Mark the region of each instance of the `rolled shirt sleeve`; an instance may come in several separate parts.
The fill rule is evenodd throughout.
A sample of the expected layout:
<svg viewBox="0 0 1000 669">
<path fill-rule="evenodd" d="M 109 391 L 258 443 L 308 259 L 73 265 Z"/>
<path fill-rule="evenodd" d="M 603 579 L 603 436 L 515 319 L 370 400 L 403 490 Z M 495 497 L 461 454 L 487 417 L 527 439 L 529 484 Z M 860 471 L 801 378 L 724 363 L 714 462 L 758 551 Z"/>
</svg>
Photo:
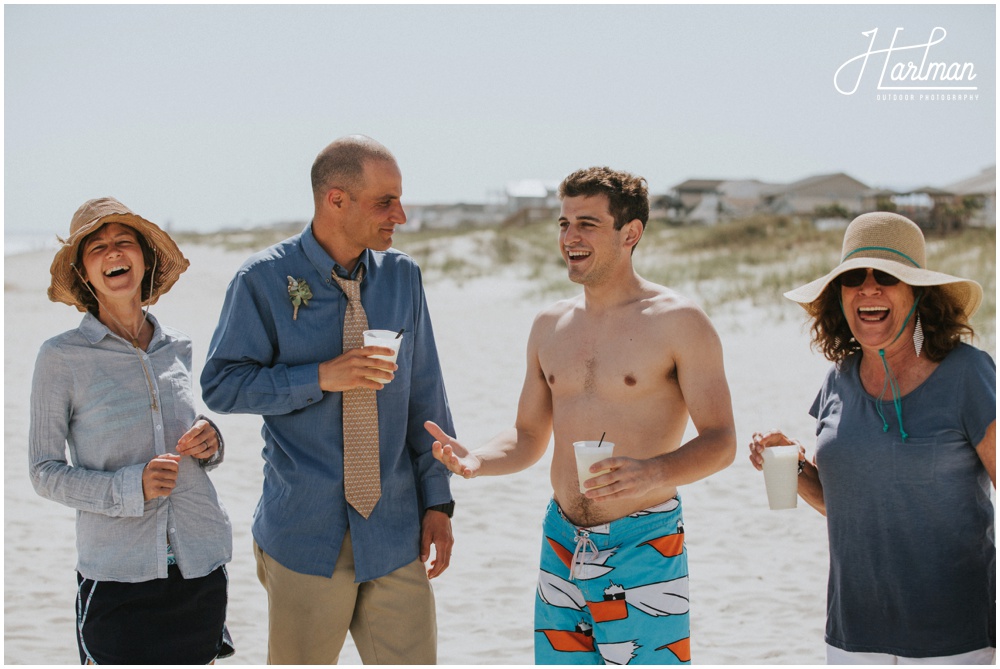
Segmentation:
<svg viewBox="0 0 1000 669">
<path fill-rule="evenodd" d="M 34 489 L 41 496 L 75 509 L 112 517 L 143 516 L 144 502 L 141 478 L 144 464 L 123 466 L 113 471 L 96 470 L 78 466 L 71 466 L 67 460 L 67 441 L 70 437 L 70 421 L 74 388 L 72 362 L 60 353 L 59 348 L 51 340 L 43 345 L 36 360 L 30 397 L 31 421 L 29 432 L 29 472 Z"/>
</svg>

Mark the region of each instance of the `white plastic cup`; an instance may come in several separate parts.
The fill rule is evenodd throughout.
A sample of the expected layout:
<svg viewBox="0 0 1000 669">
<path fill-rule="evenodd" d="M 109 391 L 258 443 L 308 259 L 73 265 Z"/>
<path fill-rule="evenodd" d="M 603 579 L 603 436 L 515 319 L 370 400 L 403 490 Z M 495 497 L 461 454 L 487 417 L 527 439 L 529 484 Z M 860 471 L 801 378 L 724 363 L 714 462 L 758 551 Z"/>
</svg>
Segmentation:
<svg viewBox="0 0 1000 669">
<path fill-rule="evenodd" d="M 397 336 L 397 332 L 385 330 L 366 330 L 363 332 L 364 346 L 378 346 L 393 349 L 394 353 L 390 356 L 378 355 L 373 355 L 368 357 L 389 361 L 395 363 L 397 359 L 400 346 L 402 342 L 402 336 Z M 372 377 L 365 377 L 380 383 L 387 384 L 391 381 Z"/>
<path fill-rule="evenodd" d="M 610 471 L 609 469 L 602 470 L 595 473 L 590 472 L 590 467 L 597 462 L 612 457 L 615 444 L 607 441 L 578 441 L 573 443 L 575 454 L 578 475 L 580 492 L 584 495 L 588 489 L 584 487 L 584 481 Z M 588 488 L 592 490 L 596 488 Z"/>
<path fill-rule="evenodd" d="M 799 447 L 795 445 L 767 447 L 763 449 L 763 470 L 769 506 L 771 510 L 778 510 L 796 508 L 797 502 Z"/>
</svg>

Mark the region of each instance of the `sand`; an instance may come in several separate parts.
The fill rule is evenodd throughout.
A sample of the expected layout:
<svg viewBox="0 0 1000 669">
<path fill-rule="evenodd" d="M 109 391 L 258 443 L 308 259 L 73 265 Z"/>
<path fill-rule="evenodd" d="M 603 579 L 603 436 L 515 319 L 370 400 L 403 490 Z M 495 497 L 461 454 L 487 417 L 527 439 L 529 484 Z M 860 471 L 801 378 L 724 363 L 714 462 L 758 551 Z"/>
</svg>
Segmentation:
<svg viewBox="0 0 1000 669">
<path fill-rule="evenodd" d="M 696 664 L 807 664 L 824 662 L 825 587 L 828 557 L 824 518 L 806 506 L 780 512 L 768 510 L 762 476 L 748 463 L 746 445 L 753 430 L 781 427 L 810 445 L 814 423 L 806 413 L 828 364 L 810 349 L 797 306 L 761 308 L 730 305 L 712 315 L 723 341 L 740 445 L 734 465 L 710 478 L 682 488 L 691 574 L 692 652 Z M 5 629 L 4 662 L 10 664 L 76 664 L 78 659 L 74 636 L 75 560 L 73 510 L 36 496 L 26 475 L 30 380 L 37 350 L 45 339 L 78 325 L 81 315 L 69 307 L 46 300 L 50 252 L 5 257 Z M 529 664 L 533 662 L 532 619 L 541 520 L 550 492 L 547 458 L 527 471 L 503 478 L 454 479 L 456 543 L 451 568 L 434 582 L 438 609 L 439 659 L 442 664 Z M 428 277 L 426 289 L 459 438 L 474 446 L 512 423 L 523 374 L 525 342 L 534 313 L 554 298 L 537 296 L 532 283 L 508 272 L 459 284 L 447 278 Z M 237 655 L 219 664 L 263 664 L 266 658 L 267 601 L 255 573 L 249 528 L 262 481 L 260 417 L 214 414 L 227 442 L 226 463 L 211 474 L 233 522 L 235 555 L 230 567 L 229 627 L 238 647 Z M 199 375 L 229 279 L 247 254 L 193 245 L 184 249 L 193 266 L 152 310 L 159 319 L 190 334 L 195 347 L 195 380 Z M 361 662 L 348 640 L 341 663 Z"/>
</svg>

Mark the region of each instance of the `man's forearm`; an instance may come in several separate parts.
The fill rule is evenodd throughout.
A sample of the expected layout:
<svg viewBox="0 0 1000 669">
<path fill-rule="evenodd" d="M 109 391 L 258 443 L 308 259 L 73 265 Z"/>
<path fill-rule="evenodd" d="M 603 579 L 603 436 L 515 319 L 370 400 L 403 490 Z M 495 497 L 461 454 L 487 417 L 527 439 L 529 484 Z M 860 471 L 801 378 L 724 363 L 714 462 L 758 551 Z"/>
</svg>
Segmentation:
<svg viewBox="0 0 1000 669">
<path fill-rule="evenodd" d="M 204 401 L 211 410 L 220 413 L 246 413 L 260 415 L 282 415 L 311 405 L 322 399 L 323 393 L 318 384 L 318 365 L 314 364 L 291 367 L 283 365 L 267 367 L 249 363 L 228 362 L 211 359 L 207 363 L 201 378 Z"/>
<path fill-rule="evenodd" d="M 731 428 L 718 428 L 710 430 L 706 430 L 676 450 L 653 458 L 655 464 L 660 470 L 659 478 L 663 481 L 663 486 L 676 487 L 692 483 L 705 478 L 729 466 L 735 460 L 736 444 L 735 430 Z"/>
<path fill-rule="evenodd" d="M 528 468 L 539 460 L 547 447 L 548 437 L 539 445 L 541 438 L 526 431 L 511 427 L 498 434 L 481 447 L 470 453 L 479 458 L 482 463 L 477 475 L 494 476 L 515 473 Z"/>
</svg>

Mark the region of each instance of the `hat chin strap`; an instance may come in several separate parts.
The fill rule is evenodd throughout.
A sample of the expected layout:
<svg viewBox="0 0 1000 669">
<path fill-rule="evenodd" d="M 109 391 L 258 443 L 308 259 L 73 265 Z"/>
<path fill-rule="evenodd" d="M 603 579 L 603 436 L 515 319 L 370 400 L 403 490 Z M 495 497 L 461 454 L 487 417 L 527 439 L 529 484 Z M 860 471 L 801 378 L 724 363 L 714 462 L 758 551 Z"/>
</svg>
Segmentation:
<svg viewBox="0 0 1000 669">
<path fill-rule="evenodd" d="M 901 395 L 898 380 L 892 372 L 885 357 L 885 347 L 878 351 L 885 373 L 885 381 L 881 392 L 876 402 L 876 410 L 883 423 L 883 432 L 888 432 L 889 426 L 881 407 L 887 388 L 891 390 L 892 398 L 900 428 L 901 439 L 905 443 L 908 436 L 903 425 L 901 406 Z M 918 295 L 902 326 L 890 345 L 894 343 L 904 332 L 918 305 L 921 295 Z"/>
<path fill-rule="evenodd" d="M 83 276 L 75 264 L 71 262 L 70 266 L 83 284 L 101 307 L 103 307 L 105 311 L 112 320 L 127 333 L 132 336 L 132 343 L 135 348 L 139 348 L 138 337 L 138 330 L 135 334 L 131 334 L 128 330 L 101 301 L 89 282 Z M 150 298 L 152 297 L 157 259 L 156 253 L 154 251 L 152 268 L 150 272 Z M 143 311 L 143 323 L 148 315 L 149 305 L 147 302 Z M 140 300 L 141 298 L 141 281 L 140 283 Z M 140 323 L 139 331 L 141 331 L 142 324 Z"/>
</svg>

